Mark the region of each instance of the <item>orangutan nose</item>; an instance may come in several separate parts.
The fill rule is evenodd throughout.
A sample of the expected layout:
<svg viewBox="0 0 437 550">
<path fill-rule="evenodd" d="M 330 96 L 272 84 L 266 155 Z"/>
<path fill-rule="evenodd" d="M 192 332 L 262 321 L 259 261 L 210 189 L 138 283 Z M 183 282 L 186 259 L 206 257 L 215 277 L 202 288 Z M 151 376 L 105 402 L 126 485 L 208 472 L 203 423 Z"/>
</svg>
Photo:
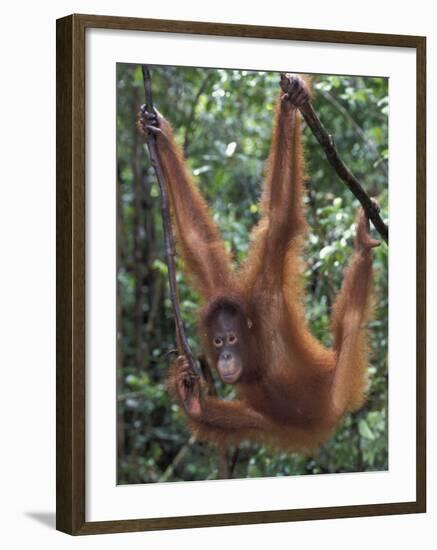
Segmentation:
<svg viewBox="0 0 437 550">
<path fill-rule="evenodd" d="M 225 361 L 230 361 L 232 358 L 232 354 L 229 352 L 223 352 L 221 355 L 221 359 Z"/>
</svg>

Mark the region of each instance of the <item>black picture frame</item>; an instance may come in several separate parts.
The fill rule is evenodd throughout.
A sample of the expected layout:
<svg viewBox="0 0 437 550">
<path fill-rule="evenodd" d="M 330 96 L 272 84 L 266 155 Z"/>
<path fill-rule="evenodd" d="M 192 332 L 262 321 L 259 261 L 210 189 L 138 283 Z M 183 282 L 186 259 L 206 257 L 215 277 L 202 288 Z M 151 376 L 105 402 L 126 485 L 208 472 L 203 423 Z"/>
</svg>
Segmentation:
<svg viewBox="0 0 437 550">
<path fill-rule="evenodd" d="M 57 530 L 73 535 L 125 532 L 134 531 L 262 523 L 426 512 L 426 308 L 426 232 L 426 37 L 379 34 L 211 23 L 144 19 L 76 14 L 57 20 L 57 257 Z M 416 145 L 417 174 L 416 183 L 417 207 L 417 286 L 416 429 L 416 500 L 408 502 L 270 511 L 90 522 L 86 522 L 85 445 L 86 411 L 85 404 L 85 315 L 86 311 L 85 294 L 86 281 L 85 270 L 86 243 L 85 222 L 86 193 L 85 186 L 85 31 L 90 28 L 111 29 L 266 39 L 383 46 L 415 49 L 416 54 L 417 114 Z"/>
</svg>

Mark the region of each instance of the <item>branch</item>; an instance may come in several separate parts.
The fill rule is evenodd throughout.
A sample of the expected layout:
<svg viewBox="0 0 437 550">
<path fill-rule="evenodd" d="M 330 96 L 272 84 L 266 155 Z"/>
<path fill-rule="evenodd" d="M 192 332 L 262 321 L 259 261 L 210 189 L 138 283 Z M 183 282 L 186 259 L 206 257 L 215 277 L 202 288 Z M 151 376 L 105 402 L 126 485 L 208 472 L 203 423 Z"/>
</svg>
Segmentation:
<svg viewBox="0 0 437 550">
<path fill-rule="evenodd" d="M 176 281 L 175 254 L 174 239 L 170 219 L 168 192 L 156 146 L 156 137 L 149 132 L 146 138 L 146 142 L 148 149 L 151 162 L 157 178 L 160 190 L 162 202 L 162 214 L 165 248 L 165 255 L 168 271 L 170 294 L 175 318 L 177 346 L 179 354 L 185 355 L 192 371 L 195 375 L 199 376 L 199 370 L 186 337 L 181 314 Z M 147 65 L 142 65 L 143 80 L 147 110 L 154 113 L 150 74 Z"/>
<path fill-rule="evenodd" d="M 217 449 L 218 453 L 218 473 L 219 479 L 227 479 L 231 478 L 238 458 L 238 445 L 235 449 L 234 454 L 231 458 L 231 464 L 228 460 L 228 447 L 224 445 L 219 445 Z M 217 391 L 215 386 L 214 379 L 209 364 L 204 356 L 198 357 L 201 369 L 202 376 L 206 383 L 208 394 L 213 397 L 217 397 Z"/>
<path fill-rule="evenodd" d="M 192 435 L 188 441 L 179 451 L 173 460 L 170 464 L 166 469 L 158 481 L 161 482 L 166 482 L 171 476 L 183 460 L 192 446 L 193 446 L 196 441 L 196 437 Z"/>
<path fill-rule="evenodd" d="M 330 102 L 333 107 L 340 112 L 345 119 L 351 124 L 352 128 L 355 132 L 363 141 L 368 150 L 371 152 L 376 159 L 377 163 L 376 167 L 377 167 L 383 172 L 385 177 L 388 177 L 388 171 L 386 161 L 382 159 L 377 147 L 373 140 L 369 138 L 367 134 L 344 107 L 328 92 L 324 90 L 320 90 L 320 92 L 326 100 Z"/>
<path fill-rule="evenodd" d="M 305 121 L 322 147 L 329 162 L 341 179 L 355 196 L 361 204 L 367 216 L 372 222 L 375 228 L 379 233 L 385 242 L 388 243 L 388 227 L 383 221 L 380 215 L 378 206 L 367 194 L 358 180 L 350 171 L 339 156 L 335 146 L 333 137 L 329 135 L 315 112 L 309 100 L 299 107 Z M 286 94 L 288 91 L 288 79 L 281 74 L 281 88 Z"/>
</svg>

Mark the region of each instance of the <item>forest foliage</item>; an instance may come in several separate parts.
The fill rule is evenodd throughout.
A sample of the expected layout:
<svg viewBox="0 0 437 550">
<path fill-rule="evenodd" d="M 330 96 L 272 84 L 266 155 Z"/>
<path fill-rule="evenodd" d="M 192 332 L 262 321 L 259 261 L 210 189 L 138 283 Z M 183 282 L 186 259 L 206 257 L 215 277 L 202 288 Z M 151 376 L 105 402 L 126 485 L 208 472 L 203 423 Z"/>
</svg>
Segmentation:
<svg viewBox="0 0 437 550">
<path fill-rule="evenodd" d="M 144 99 L 141 67 L 117 63 L 117 401 L 118 483 L 125 484 L 166 481 L 215 479 L 218 475 L 217 453 L 211 445 L 194 441 L 185 425 L 182 411 L 170 399 L 165 387 L 170 352 L 175 346 L 174 322 L 168 288 L 163 242 L 159 190 L 143 139 L 135 128 L 137 112 Z M 258 206 L 264 169 L 270 143 L 273 108 L 278 89 L 279 73 L 168 67 L 151 67 L 154 100 L 157 107 L 172 123 L 198 185 L 210 204 L 226 244 L 238 263 L 248 251 L 250 230 L 259 218 Z M 388 433 L 387 410 L 388 383 L 387 360 L 388 316 L 388 247 L 383 243 L 375 252 L 374 315 L 369 325 L 372 356 L 369 367 L 370 381 L 367 403 L 359 412 L 347 415 L 333 437 L 315 455 L 307 456 L 272 451 L 260 445 L 245 443 L 241 445 L 234 471 L 234 478 L 384 470 L 388 468 Z M 327 162 L 323 152 L 308 128 L 303 131 L 308 178 L 305 205 L 309 228 L 305 253 L 306 312 L 312 331 L 326 345 L 330 345 L 329 313 L 342 280 L 343 269 L 351 256 L 358 203 Z M 313 105 L 328 132 L 332 134 L 341 157 L 361 182 L 367 193 L 378 201 L 383 219 L 387 222 L 388 202 L 388 81 L 382 78 L 318 75 L 313 77 Z M 195 322 L 200 300 L 184 277 L 181 259 L 177 257 L 177 278 L 182 312 L 190 344 L 195 353 L 200 352 Z M 219 394 L 232 397 L 232 391 L 217 384 Z"/>
</svg>

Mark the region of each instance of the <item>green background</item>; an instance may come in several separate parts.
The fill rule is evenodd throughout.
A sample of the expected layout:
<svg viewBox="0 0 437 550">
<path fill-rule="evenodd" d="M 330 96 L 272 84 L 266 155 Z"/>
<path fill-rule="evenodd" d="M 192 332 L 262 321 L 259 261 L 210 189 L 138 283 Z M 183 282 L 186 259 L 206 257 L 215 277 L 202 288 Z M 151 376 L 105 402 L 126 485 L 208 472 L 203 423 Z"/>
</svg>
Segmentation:
<svg viewBox="0 0 437 550">
<path fill-rule="evenodd" d="M 143 139 L 135 129 L 137 112 L 144 99 L 141 69 L 135 65 L 117 64 L 117 299 L 118 339 L 117 400 L 118 484 L 167 481 L 216 479 L 218 475 L 217 453 L 211 445 L 194 441 L 185 427 L 183 413 L 170 400 L 165 388 L 169 352 L 175 344 L 173 315 L 169 295 L 164 254 L 159 191 Z M 198 185 L 210 204 L 226 244 L 239 262 L 248 250 L 250 228 L 259 218 L 258 205 L 264 168 L 270 144 L 273 108 L 278 89 L 279 73 L 167 67 L 151 67 L 151 75 L 155 105 L 173 125 Z M 374 253 L 375 277 L 375 313 L 370 323 L 372 358 L 369 366 L 370 384 L 367 403 L 360 411 L 346 416 L 333 437 L 312 456 L 274 452 L 258 444 L 243 443 L 240 447 L 234 478 L 384 470 L 388 468 L 387 383 L 387 343 L 388 315 L 387 271 L 388 247 L 383 243 Z M 306 309 L 312 332 L 325 344 L 330 346 L 329 312 L 342 281 L 343 270 L 352 252 L 357 202 L 332 169 L 311 132 L 304 124 L 303 136 L 309 177 L 306 210 L 309 228 L 306 251 Z M 388 197 L 387 178 L 388 80 L 381 78 L 318 75 L 313 77 L 313 105 L 326 128 L 333 136 L 340 155 L 371 197 L 377 198 L 383 219 L 387 221 Z M 177 259 L 181 307 L 190 343 L 195 352 L 200 351 L 195 324 L 199 298 L 186 283 L 181 260 Z M 219 394 L 233 397 L 233 389 L 217 384 Z"/>
</svg>

